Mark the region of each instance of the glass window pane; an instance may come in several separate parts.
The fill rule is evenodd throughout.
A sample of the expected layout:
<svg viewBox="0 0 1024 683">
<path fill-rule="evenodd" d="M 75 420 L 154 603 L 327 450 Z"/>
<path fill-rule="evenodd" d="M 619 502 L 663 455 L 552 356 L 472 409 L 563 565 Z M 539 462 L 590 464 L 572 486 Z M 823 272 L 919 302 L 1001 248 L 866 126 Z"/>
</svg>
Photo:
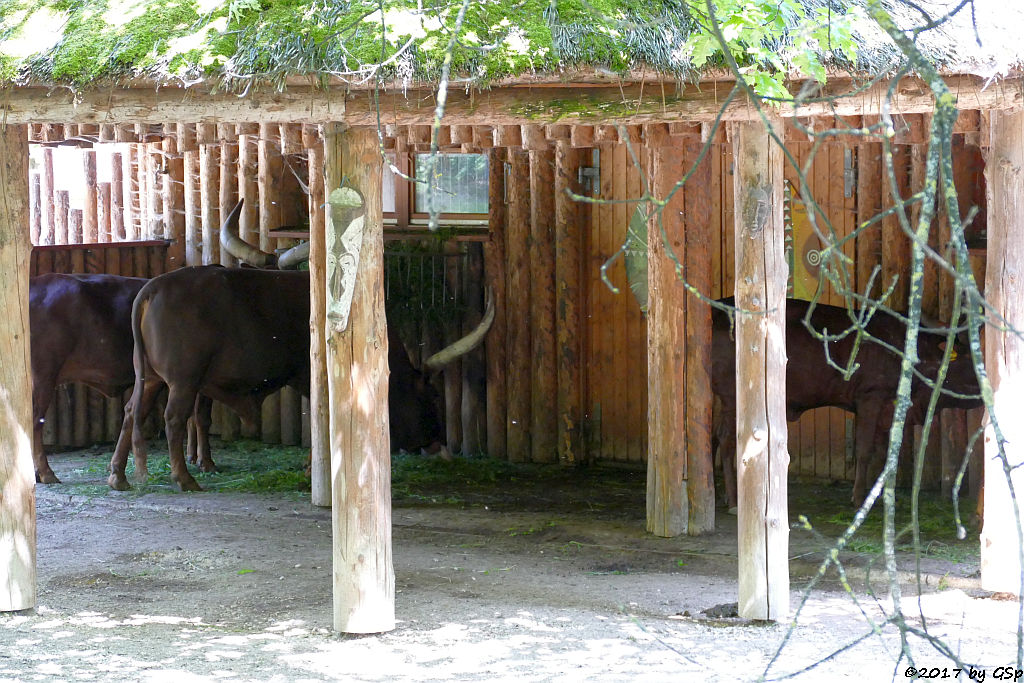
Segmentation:
<svg viewBox="0 0 1024 683">
<path fill-rule="evenodd" d="M 395 176 L 389 165 L 385 164 L 382 167 L 382 209 L 384 213 L 391 213 L 395 212 Z M 393 165 L 395 161 L 394 154 L 388 154 L 388 161 Z"/>
<path fill-rule="evenodd" d="M 432 186 L 433 186 L 435 209 L 443 213 L 488 214 L 488 159 L 486 155 L 474 154 L 437 154 Z M 421 213 L 428 212 L 428 191 L 431 187 L 427 183 L 417 182 L 415 193 L 415 211 Z M 429 153 L 416 154 L 416 168 L 415 173 L 417 180 L 429 181 Z"/>
</svg>

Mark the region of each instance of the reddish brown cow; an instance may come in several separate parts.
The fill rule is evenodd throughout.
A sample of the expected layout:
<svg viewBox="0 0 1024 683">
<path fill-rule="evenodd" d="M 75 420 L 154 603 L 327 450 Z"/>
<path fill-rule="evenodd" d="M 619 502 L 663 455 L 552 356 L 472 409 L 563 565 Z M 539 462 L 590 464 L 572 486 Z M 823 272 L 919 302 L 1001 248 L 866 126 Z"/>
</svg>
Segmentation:
<svg viewBox="0 0 1024 683">
<path fill-rule="evenodd" d="M 854 359 L 859 367 L 848 380 L 827 361 L 829 357 L 838 367 L 846 367 L 854 349 L 855 333 L 830 342 L 827 357 L 822 342 L 808 330 L 803 321 L 809 307 L 809 302 L 791 299 L 786 301 L 786 350 L 788 358 L 786 382 L 787 420 L 795 420 L 806 410 L 827 406 L 840 407 L 856 414 L 856 468 L 852 499 L 855 504 L 862 502 L 866 492 L 869 468 L 878 470 L 885 454 L 900 374 L 901 359 L 897 354 L 878 343 L 863 339 Z M 715 308 L 712 315 L 712 387 L 718 408 L 715 418 L 715 439 L 721 447 L 727 501 L 731 509 L 736 506 L 735 457 L 735 344 L 727 314 Z M 969 354 L 964 354 L 952 361 L 945 387 L 953 392 L 976 397 L 958 399 L 944 394 L 940 399 L 938 407 L 973 407 L 981 404 L 977 379 L 970 364 Z M 810 317 L 811 326 L 819 332 L 827 330 L 830 335 L 842 334 L 853 325 L 847 309 L 817 303 Z M 943 354 L 945 336 L 921 332 L 918 345 L 918 372 L 933 379 Z M 866 325 L 867 333 L 898 349 L 902 349 L 907 327 L 899 320 L 880 311 Z M 919 378 L 912 389 L 913 403 L 907 418 L 908 424 L 920 423 L 930 390 Z M 733 306 L 732 298 L 721 301 Z"/>
</svg>

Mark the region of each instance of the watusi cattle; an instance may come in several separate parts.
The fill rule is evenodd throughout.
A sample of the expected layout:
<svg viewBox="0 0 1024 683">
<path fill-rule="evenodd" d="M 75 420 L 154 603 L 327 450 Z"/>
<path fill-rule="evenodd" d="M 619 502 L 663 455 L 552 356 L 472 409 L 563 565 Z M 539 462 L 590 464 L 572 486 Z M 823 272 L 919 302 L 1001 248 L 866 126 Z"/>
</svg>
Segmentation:
<svg viewBox="0 0 1024 683">
<path fill-rule="evenodd" d="M 59 385 L 70 382 L 81 382 L 111 397 L 117 397 L 133 385 L 135 377 L 132 361 L 131 308 L 135 297 L 147 279 L 99 274 L 61 274 L 53 273 L 30 278 L 29 302 L 31 349 L 31 367 L 33 382 L 33 454 L 37 483 L 59 483 L 43 451 L 42 434 L 45 414 Z"/>
<path fill-rule="evenodd" d="M 310 376 L 309 337 L 309 278 L 307 272 L 225 268 L 217 266 L 183 268 L 154 278 L 138 292 L 132 314 L 136 382 L 134 395 L 126 408 L 121 434 L 111 462 L 110 487 L 120 490 L 128 488 L 125 472 L 129 443 L 134 454 L 138 479 L 146 476 L 146 443 L 138 428 L 155 386 L 165 382 L 169 388 L 165 418 L 172 477 L 184 491 L 201 489 L 185 465 L 183 450 L 185 421 L 200 392 L 229 406 L 248 422 L 256 420 L 262 399 L 287 384 L 308 395 Z M 443 438 L 443 427 L 435 396 L 422 374 L 413 367 L 401 341 L 389 330 L 389 409 L 393 449 L 417 450 Z M 493 304 L 479 328 L 428 360 L 428 368 L 436 368 L 478 345 L 493 319 Z"/>
<path fill-rule="evenodd" d="M 786 394 L 787 420 L 796 420 L 806 410 L 828 406 L 843 408 L 856 414 L 855 478 L 851 500 L 859 506 L 866 494 L 869 470 L 878 471 L 884 460 L 900 374 L 901 358 L 879 343 L 863 338 L 856 353 L 857 369 L 847 381 L 841 372 L 829 364 L 829 358 L 840 367 L 846 367 L 854 349 L 856 333 L 829 342 L 826 356 L 824 342 L 813 335 L 802 322 L 810 306 L 807 301 L 788 299 L 786 303 L 786 351 L 787 355 Z M 731 509 L 736 507 L 735 449 L 736 402 L 735 395 L 735 342 L 728 315 L 717 308 L 712 311 L 712 389 L 715 397 L 714 440 L 721 449 L 727 502 Z M 968 352 L 953 357 L 944 387 L 967 398 L 942 395 L 937 408 L 968 408 L 980 405 L 979 388 Z M 809 320 L 815 331 L 841 335 L 853 325 L 848 309 L 816 303 Z M 933 380 L 943 356 L 945 335 L 923 332 L 919 335 L 917 371 Z M 903 349 L 906 326 L 894 317 L 878 311 L 865 326 L 869 335 L 897 349 Z M 912 405 L 907 417 L 908 425 L 922 423 L 930 388 L 917 377 L 912 388 Z M 720 301 L 731 306 L 735 302 L 730 298 Z"/>
</svg>

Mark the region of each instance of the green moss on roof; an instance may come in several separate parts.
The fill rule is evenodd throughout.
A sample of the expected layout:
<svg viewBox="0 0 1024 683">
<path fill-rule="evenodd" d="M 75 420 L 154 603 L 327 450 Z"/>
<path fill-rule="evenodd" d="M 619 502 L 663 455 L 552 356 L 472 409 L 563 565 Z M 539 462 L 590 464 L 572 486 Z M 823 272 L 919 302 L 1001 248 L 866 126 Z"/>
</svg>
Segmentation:
<svg viewBox="0 0 1024 683">
<path fill-rule="evenodd" d="M 14 80 L 92 87 L 130 77 L 145 76 L 158 80 L 212 79 L 240 89 L 256 81 L 279 83 L 289 76 L 323 77 L 338 74 L 356 81 L 375 78 L 437 82 L 462 3 L 431 0 L 265 0 L 0 0 L 0 84 Z M 619 73 L 641 65 L 680 78 L 694 77 L 707 64 L 693 64 L 685 40 L 697 27 L 684 0 L 471 0 L 450 63 L 453 77 L 471 79 L 479 86 L 495 79 L 587 66 Z M 810 8 L 835 7 L 829 14 L 856 0 L 791 0 Z M 861 41 L 859 58 L 878 47 Z M 877 53 L 883 57 L 894 54 L 890 44 Z M 937 41 L 948 51 L 949 40 Z"/>
<path fill-rule="evenodd" d="M 29 81 L 80 84 L 139 75 L 192 78 L 215 75 L 226 79 L 260 77 L 273 80 L 293 75 L 379 75 L 385 78 L 436 79 L 460 8 L 458 3 L 431 5 L 420 11 L 412 0 L 385 0 L 382 15 L 375 0 L 91 0 L 0 0 L 0 64 L 5 65 L 4 78 L 8 80 L 14 67 Z M 689 63 L 666 47 L 680 42 L 690 30 L 686 10 L 678 0 L 648 0 L 642 3 L 619 0 L 526 0 L 516 3 L 492 0 L 476 0 L 470 4 L 453 53 L 452 73 L 484 81 L 529 72 L 549 72 L 586 63 L 619 72 L 642 62 L 682 76 L 691 71 Z"/>
</svg>

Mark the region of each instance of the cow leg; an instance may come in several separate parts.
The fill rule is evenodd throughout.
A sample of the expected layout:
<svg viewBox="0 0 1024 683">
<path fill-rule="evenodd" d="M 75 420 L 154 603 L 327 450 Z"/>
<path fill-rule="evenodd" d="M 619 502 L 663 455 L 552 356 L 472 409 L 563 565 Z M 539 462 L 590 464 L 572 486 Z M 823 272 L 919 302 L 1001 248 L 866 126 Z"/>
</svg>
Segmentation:
<svg viewBox="0 0 1024 683">
<path fill-rule="evenodd" d="M 880 418 L 885 409 L 884 402 L 880 400 L 872 400 L 859 403 L 855 406 L 856 421 L 855 438 L 855 476 L 851 502 L 858 507 L 862 504 L 865 498 L 869 481 L 869 468 L 876 464 L 880 458 L 878 454 L 885 451 L 878 447 L 879 441 L 883 441 L 879 436 L 879 429 L 883 429 L 885 421 Z"/>
<path fill-rule="evenodd" d="M 43 446 L 43 422 L 46 411 L 52 399 L 56 383 L 56 377 L 44 378 L 35 383 L 33 393 L 33 453 L 36 481 L 43 484 L 61 483 L 50 467 Z"/>
<path fill-rule="evenodd" d="M 172 479 L 177 482 L 182 491 L 197 491 L 203 490 L 188 471 L 185 459 L 184 444 L 187 434 L 187 420 L 194 411 L 196 403 L 197 387 L 172 386 L 169 390 L 166 409 L 164 415 Z"/>
<path fill-rule="evenodd" d="M 212 408 L 213 400 L 203 394 L 199 394 L 196 399 L 192 421 L 194 428 L 196 443 L 196 452 L 190 455 L 190 463 L 198 463 L 200 470 L 204 472 L 213 472 L 218 471 L 212 458 L 209 437 L 212 420 Z"/>
<path fill-rule="evenodd" d="M 738 507 L 736 463 L 736 440 L 735 436 L 736 422 L 736 415 L 734 409 L 726 408 L 723 403 L 719 415 L 714 418 L 714 431 L 717 443 L 717 450 L 721 459 L 726 502 L 730 513 L 735 515 Z M 714 457 L 714 448 L 711 455 Z"/>
<path fill-rule="evenodd" d="M 134 392 L 125 406 L 122 426 L 110 465 L 110 474 L 107 485 L 116 490 L 126 490 L 130 488 L 125 473 L 129 450 L 133 451 L 135 463 L 135 478 L 138 483 L 144 483 L 148 477 L 147 456 L 147 446 L 142 427 L 143 422 L 151 411 L 157 395 L 164 384 L 151 380 L 146 382 L 140 397 Z"/>
</svg>

